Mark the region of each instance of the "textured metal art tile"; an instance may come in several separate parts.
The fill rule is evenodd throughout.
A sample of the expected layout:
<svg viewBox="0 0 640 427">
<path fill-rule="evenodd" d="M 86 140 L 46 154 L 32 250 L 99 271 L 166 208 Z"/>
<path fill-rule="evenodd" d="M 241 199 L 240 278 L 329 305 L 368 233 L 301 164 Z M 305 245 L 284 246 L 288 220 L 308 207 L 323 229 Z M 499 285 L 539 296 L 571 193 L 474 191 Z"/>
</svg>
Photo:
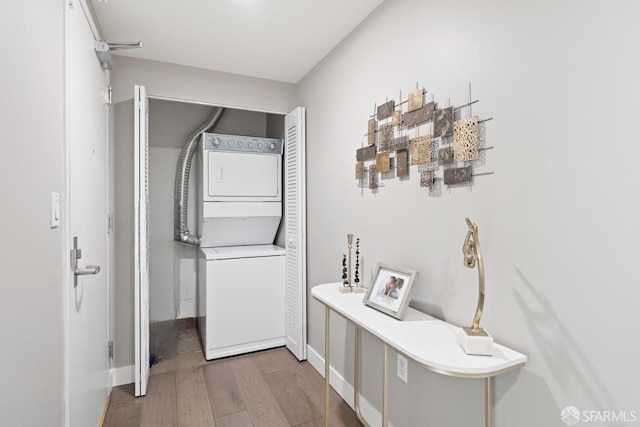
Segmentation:
<svg viewBox="0 0 640 427">
<path fill-rule="evenodd" d="M 433 184 L 435 180 L 435 172 L 426 170 L 420 172 L 420 187 L 426 187 L 430 188 Z"/>
<path fill-rule="evenodd" d="M 390 180 L 395 178 L 396 176 L 395 157 L 390 157 L 389 160 L 389 168 L 386 172 L 378 171 L 381 172 L 380 177 L 381 180 Z"/>
<path fill-rule="evenodd" d="M 472 167 L 470 166 L 460 168 L 456 168 L 444 169 L 444 183 L 447 185 L 451 185 L 470 182 L 472 174 Z"/>
<path fill-rule="evenodd" d="M 445 148 L 440 148 L 438 152 L 438 160 L 439 166 L 444 166 L 449 165 L 454 162 L 453 161 L 453 151 L 452 147 L 443 147 Z"/>
<path fill-rule="evenodd" d="M 427 135 L 411 139 L 410 141 L 411 159 L 411 164 L 414 165 L 419 164 L 423 164 L 431 161 L 431 137 Z"/>
<path fill-rule="evenodd" d="M 431 187 L 429 189 L 429 196 L 432 197 L 441 197 L 442 195 L 442 187 L 443 187 L 442 183 L 443 183 L 441 179 L 436 179 L 433 183 Z"/>
<path fill-rule="evenodd" d="M 403 116 L 401 111 L 399 110 L 394 110 L 392 116 L 392 125 L 395 126 L 399 126 L 402 124 L 403 120 Z"/>
<path fill-rule="evenodd" d="M 407 176 L 409 172 L 408 157 L 408 152 L 405 148 L 397 151 L 396 155 L 397 171 L 397 177 L 403 177 Z"/>
<path fill-rule="evenodd" d="M 390 150 L 393 138 L 393 126 L 390 124 L 384 124 L 379 127 L 378 136 L 378 151 L 381 152 Z"/>
<path fill-rule="evenodd" d="M 404 126 L 410 126 L 426 122 L 433 119 L 435 107 L 435 103 L 431 102 L 426 104 L 421 108 L 417 110 L 405 113 L 404 116 Z"/>
<path fill-rule="evenodd" d="M 373 190 L 378 188 L 378 178 L 376 169 L 375 165 L 371 165 L 368 169 L 369 173 L 369 188 Z"/>
<path fill-rule="evenodd" d="M 439 159 L 438 146 L 439 148 L 438 140 L 434 139 L 431 139 L 430 149 L 431 151 L 431 159 L 428 163 L 420 164 L 419 163 L 418 168 L 420 172 L 425 171 L 436 171 L 439 167 Z"/>
<path fill-rule="evenodd" d="M 392 146 L 392 150 L 398 150 L 407 149 L 409 146 L 409 140 L 408 136 L 404 135 L 393 139 Z"/>
<path fill-rule="evenodd" d="M 369 146 L 358 149 L 356 153 L 356 161 L 361 162 L 375 159 L 376 153 L 376 147 L 374 146 Z"/>
<path fill-rule="evenodd" d="M 376 170 L 381 173 L 388 172 L 390 169 L 390 153 L 388 152 L 382 152 L 377 154 L 376 159 Z"/>
<path fill-rule="evenodd" d="M 477 159 L 473 163 L 473 167 L 478 167 L 482 166 L 486 164 L 487 145 L 486 144 L 486 123 L 482 122 L 479 122 L 478 131 L 478 147 L 479 155 Z"/>
<path fill-rule="evenodd" d="M 423 89 L 418 89 L 409 93 L 408 102 L 408 110 L 409 112 L 417 110 L 423 107 Z"/>
<path fill-rule="evenodd" d="M 376 116 L 377 120 L 381 120 L 385 118 L 391 117 L 395 107 L 395 101 L 391 100 L 377 107 L 377 112 Z"/>
<path fill-rule="evenodd" d="M 372 118 L 368 122 L 368 135 L 367 133 L 368 139 L 368 145 L 374 145 L 375 143 L 376 120 Z"/>
<path fill-rule="evenodd" d="M 479 154 L 478 147 L 478 120 L 477 116 L 460 120 L 454 122 L 453 131 L 453 142 L 454 160 L 457 162 L 473 160 L 477 159 Z"/>
<path fill-rule="evenodd" d="M 364 179 L 365 170 L 363 162 L 358 162 L 356 165 L 356 171 L 355 175 L 356 179 L 360 180 Z"/>
<path fill-rule="evenodd" d="M 453 107 L 447 107 L 449 108 L 440 109 L 436 110 L 434 114 L 434 138 L 446 136 L 451 136 L 453 133 Z"/>
</svg>

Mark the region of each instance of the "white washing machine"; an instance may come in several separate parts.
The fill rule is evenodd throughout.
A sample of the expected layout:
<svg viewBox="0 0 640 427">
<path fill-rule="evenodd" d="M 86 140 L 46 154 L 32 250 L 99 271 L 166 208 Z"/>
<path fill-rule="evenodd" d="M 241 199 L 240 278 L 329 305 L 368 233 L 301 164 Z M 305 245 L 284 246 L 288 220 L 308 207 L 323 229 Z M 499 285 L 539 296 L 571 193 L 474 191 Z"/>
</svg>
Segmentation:
<svg viewBox="0 0 640 427">
<path fill-rule="evenodd" d="M 199 210 L 200 242 L 198 284 L 199 306 L 198 323 L 205 354 L 207 360 L 285 345 L 285 305 L 286 273 L 285 249 L 273 244 L 282 216 L 282 196 L 281 192 L 282 170 L 282 140 L 275 139 L 204 133 L 201 148 L 201 184 Z"/>
<path fill-rule="evenodd" d="M 205 278 L 206 286 L 199 287 L 199 296 L 200 312 L 206 314 L 199 319 L 199 327 L 207 360 L 285 345 L 285 249 L 272 245 L 255 245 L 230 247 L 200 248 L 200 276 Z"/>
</svg>

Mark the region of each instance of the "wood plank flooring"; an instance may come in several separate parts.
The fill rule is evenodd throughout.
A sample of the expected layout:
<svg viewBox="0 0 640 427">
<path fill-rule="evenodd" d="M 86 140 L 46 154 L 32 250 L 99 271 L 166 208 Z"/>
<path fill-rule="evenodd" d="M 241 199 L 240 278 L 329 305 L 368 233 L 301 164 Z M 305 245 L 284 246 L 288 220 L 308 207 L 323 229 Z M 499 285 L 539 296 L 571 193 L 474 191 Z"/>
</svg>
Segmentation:
<svg viewBox="0 0 640 427">
<path fill-rule="evenodd" d="M 180 349 L 175 357 L 164 360 L 152 367 L 147 396 L 135 399 L 133 384 L 113 388 L 103 427 L 307 427 L 324 426 L 324 380 L 308 362 L 300 362 L 284 347 L 207 362 L 204 358 L 195 328 L 183 328 L 179 333 Z M 355 414 L 347 404 L 332 389 L 330 425 L 337 427 L 361 426 Z"/>
</svg>

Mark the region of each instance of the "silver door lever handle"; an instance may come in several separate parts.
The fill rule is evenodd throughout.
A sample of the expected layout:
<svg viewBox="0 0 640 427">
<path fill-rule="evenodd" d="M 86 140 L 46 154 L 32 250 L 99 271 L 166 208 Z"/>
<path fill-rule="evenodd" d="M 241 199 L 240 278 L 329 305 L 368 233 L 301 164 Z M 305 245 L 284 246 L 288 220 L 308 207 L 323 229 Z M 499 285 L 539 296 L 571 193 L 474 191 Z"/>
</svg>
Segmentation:
<svg viewBox="0 0 640 427">
<path fill-rule="evenodd" d="M 98 274 L 100 271 L 100 266 L 94 265 L 87 265 L 86 268 L 82 269 L 78 269 L 74 270 L 74 274 L 77 275 L 85 275 Z"/>
<path fill-rule="evenodd" d="M 84 268 L 78 268 L 78 261 L 82 256 L 82 250 L 78 248 L 77 239 L 77 235 L 73 239 L 73 249 L 71 249 L 71 269 L 74 276 L 74 288 L 77 287 L 77 277 L 81 275 L 94 275 L 100 273 L 100 266 L 96 265 L 88 265 Z"/>
</svg>

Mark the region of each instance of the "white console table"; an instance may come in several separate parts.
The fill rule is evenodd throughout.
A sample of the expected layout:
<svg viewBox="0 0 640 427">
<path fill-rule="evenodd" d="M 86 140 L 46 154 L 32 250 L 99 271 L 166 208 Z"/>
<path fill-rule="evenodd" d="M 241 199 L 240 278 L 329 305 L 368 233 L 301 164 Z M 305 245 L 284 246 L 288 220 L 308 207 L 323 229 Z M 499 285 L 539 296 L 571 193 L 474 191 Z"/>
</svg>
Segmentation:
<svg viewBox="0 0 640 427">
<path fill-rule="evenodd" d="M 359 376 L 359 330 L 364 330 L 382 342 L 384 349 L 383 359 L 382 422 L 383 427 L 388 426 L 388 350 L 391 348 L 421 366 L 435 372 L 456 377 L 485 379 L 485 427 L 492 427 L 492 381 L 493 377 L 524 366 L 527 360 L 526 356 L 503 346 L 494 343 L 494 356 L 472 356 L 465 353 L 458 343 L 457 337 L 460 328 L 408 307 L 404 321 L 397 320 L 363 304 L 364 294 L 339 293 L 338 288 L 342 283 L 330 283 L 316 286 L 312 289 L 312 295 L 325 306 L 325 425 L 329 427 L 330 357 L 330 311 L 332 310 L 354 324 L 356 328 L 354 363 L 354 403 L 357 416 L 364 425 L 368 425 L 360 413 L 358 388 Z"/>
</svg>

